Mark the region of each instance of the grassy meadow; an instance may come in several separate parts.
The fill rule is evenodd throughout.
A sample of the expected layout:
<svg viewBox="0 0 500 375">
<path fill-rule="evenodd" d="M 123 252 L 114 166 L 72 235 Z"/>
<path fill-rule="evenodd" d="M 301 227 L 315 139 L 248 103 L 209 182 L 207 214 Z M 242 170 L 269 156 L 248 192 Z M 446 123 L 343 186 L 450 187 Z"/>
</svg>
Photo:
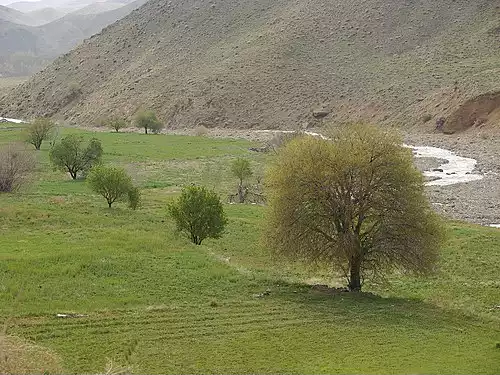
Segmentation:
<svg viewBox="0 0 500 375">
<path fill-rule="evenodd" d="M 262 176 L 266 163 L 272 156 L 247 151 L 252 143 L 242 140 L 103 132 L 93 133 L 72 129 L 60 129 L 60 135 L 75 132 L 102 140 L 106 162 L 125 167 L 143 191 L 143 206 L 134 212 L 121 202 L 109 210 L 104 199 L 93 194 L 83 180 L 72 181 L 67 174 L 52 169 L 48 161 L 48 144 L 43 144 L 36 175 L 29 187 L 19 193 L 0 195 L 0 318 L 4 328 L 4 350 L 11 342 L 21 342 L 28 348 L 35 346 L 41 359 L 29 368 L 36 373 L 104 373 L 110 363 L 134 373 L 356 373 L 499 374 L 500 367 L 500 309 L 493 308 L 500 303 L 500 230 L 453 222 L 448 223 L 449 238 L 442 250 L 439 272 L 430 278 L 418 279 L 399 274 L 390 276 L 386 283 L 366 285 L 367 293 L 332 295 L 311 289 L 311 284 L 339 284 L 324 270 L 314 270 L 275 259 L 261 246 L 260 235 L 266 207 L 254 205 L 224 205 L 230 222 L 222 240 L 208 240 L 198 247 L 174 232 L 174 224 L 167 215 L 166 205 L 188 183 L 202 183 L 217 190 L 223 199 L 236 190 L 236 181 L 229 171 L 230 161 L 239 156 L 250 158 L 256 176 Z M 0 145 L 21 139 L 21 129 L 0 129 Z M 56 318 L 57 313 L 82 314 L 74 318 Z M 268 289 L 269 295 L 256 297 Z"/>
</svg>

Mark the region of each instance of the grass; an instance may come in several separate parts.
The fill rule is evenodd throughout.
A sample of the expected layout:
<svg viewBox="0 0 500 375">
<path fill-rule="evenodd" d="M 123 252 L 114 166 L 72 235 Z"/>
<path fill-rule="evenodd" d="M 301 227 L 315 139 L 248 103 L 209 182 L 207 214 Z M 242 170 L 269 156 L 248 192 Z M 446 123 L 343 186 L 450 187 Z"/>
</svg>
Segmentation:
<svg viewBox="0 0 500 375">
<path fill-rule="evenodd" d="M 250 158 L 254 167 L 261 172 L 268 156 L 250 153 L 246 141 L 197 137 L 94 133 L 62 128 L 62 133 L 78 132 L 87 137 L 97 136 L 103 143 L 107 162 L 125 166 L 143 188 L 144 206 L 138 211 L 128 210 L 124 202 L 109 210 L 104 199 L 91 193 L 84 181 L 70 181 L 67 175 L 49 168 L 47 144 L 39 154 L 40 164 L 33 186 L 20 194 L 0 194 L 0 318 L 5 321 L 10 342 L 28 343 L 57 361 L 65 373 L 101 373 L 110 361 L 139 373 L 468 373 L 494 374 L 500 371 L 500 350 L 494 347 L 500 340 L 500 310 L 491 308 L 500 303 L 500 289 L 497 266 L 500 262 L 500 231 L 459 223 L 449 223 L 450 239 L 442 250 L 439 274 L 424 280 L 394 274 L 388 284 L 367 286 L 373 294 L 332 296 L 311 290 L 307 282 L 336 283 L 326 272 L 278 262 L 260 245 L 259 236 L 266 207 L 247 205 L 225 205 L 230 227 L 223 239 L 197 247 L 176 233 L 165 207 L 184 183 L 203 182 L 216 188 L 222 197 L 234 191 L 236 182 L 229 172 L 230 160 L 239 156 Z M 13 130 L 2 134 L 1 143 L 17 139 L 21 133 Z M 47 370 L 41 360 L 38 368 L 30 367 L 28 372 L 58 372 L 56 365 Z M 77 318 L 56 318 L 56 313 L 75 313 L 84 315 Z M 269 289 L 270 295 L 260 298 L 255 296 Z"/>
</svg>

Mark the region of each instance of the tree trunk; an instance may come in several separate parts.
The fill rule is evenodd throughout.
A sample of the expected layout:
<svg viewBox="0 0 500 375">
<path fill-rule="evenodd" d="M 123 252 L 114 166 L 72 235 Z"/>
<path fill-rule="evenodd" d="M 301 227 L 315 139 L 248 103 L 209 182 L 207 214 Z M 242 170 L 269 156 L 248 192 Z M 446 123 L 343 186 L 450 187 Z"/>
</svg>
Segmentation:
<svg viewBox="0 0 500 375">
<path fill-rule="evenodd" d="M 349 264 L 350 270 L 349 284 L 348 286 L 349 290 L 353 292 L 357 292 L 361 291 L 361 274 L 360 276 L 361 268 L 361 257 L 359 256 L 353 256 Z"/>
<path fill-rule="evenodd" d="M 111 208 L 112 204 L 112 202 L 108 202 L 108 207 Z"/>
<path fill-rule="evenodd" d="M 148 134 L 148 129 L 149 128 L 145 127 L 145 134 Z"/>
<path fill-rule="evenodd" d="M 238 187 L 238 199 L 240 204 L 244 203 L 245 201 L 244 187 L 243 187 L 241 183 L 240 183 Z"/>
<path fill-rule="evenodd" d="M 73 180 L 76 180 L 77 176 L 77 173 L 75 172 L 70 171 L 70 174 Z"/>
</svg>

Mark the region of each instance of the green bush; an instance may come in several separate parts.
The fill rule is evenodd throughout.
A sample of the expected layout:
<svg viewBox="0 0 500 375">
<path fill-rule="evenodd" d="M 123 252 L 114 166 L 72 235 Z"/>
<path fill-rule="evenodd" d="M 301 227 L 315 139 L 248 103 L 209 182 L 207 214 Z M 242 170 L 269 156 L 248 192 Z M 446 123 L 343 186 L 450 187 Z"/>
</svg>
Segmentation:
<svg viewBox="0 0 500 375">
<path fill-rule="evenodd" d="M 179 231 L 187 234 L 191 241 L 197 245 L 201 245 L 202 241 L 207 238 L 219 239 L 222 235 L 227 221 L 220 199 L 216 193 L 202 186 L 191 185 L 184 188 L 181 195 L 178 200 L 170 204 L 168 208 L 170 214 L 173 218 Z"/>
<path fill-rule="evenodd" d="M 134 187 L 131 178 L 123 168 L 108 166 L 104 166 L 100 165 L 92 169 L 87 177 L 87 181 L 92 190 L 106 199 L 109 208 L 111 208 L 112 204 L 118 200 L 128 198 L 130 208 L 135 209 L 138 207 L 140 198 L 140 192 L 138 188 Z"/>
</svg>

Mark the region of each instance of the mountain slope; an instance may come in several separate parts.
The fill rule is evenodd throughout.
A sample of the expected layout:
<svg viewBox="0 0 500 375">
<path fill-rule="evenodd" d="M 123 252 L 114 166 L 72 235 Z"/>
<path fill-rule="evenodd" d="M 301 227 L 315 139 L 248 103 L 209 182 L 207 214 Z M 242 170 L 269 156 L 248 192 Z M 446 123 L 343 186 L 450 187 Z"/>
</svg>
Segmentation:
<svg viewBox="0 0 500 375">
<path fill-rule="evenodd" d="M 33 25 L 36 23 L 34 19 L 28 15 L 14 9 L 4 6 L 0 5 L 0 20 L 2 20 L 14 23 L 26 25 Z"/>
<path fill-rule="evenodd" d="M 56 57 L 67 52 L 87 38 L 100 31 L 105 27 L 122 18 L 145 2 L 145 0 L 140 0 L 117 9 L 97 14 L 69 14 L 45 25 L 35 27 L 31 27 L 0 20 L 0 67 L 0 75 L 11 76 L 17 76 L 30 75 L 45 66 Z"/>
<path fill-rule="evenodd" d="M 82 124 L 92 124 L 100 118 L 114 114 L 131 117 L 139 107 L 152 107 L 171 126 L 277 127 L 288 128 L 320 124 L 319 118 L 328 113 L 327 120 L 351 120 L 360 118 L 409 126 L 420 124 L 423 115 L 434 117 L 448 116 L 466 100 L 485 92 L 498 89 L 500 84 L 493 73 L 498 73 L 499 11 L 494 0 L 467 1 L 463 0 L 408 0 L 396 2 L 377 0 L 274 0 L 237 0 L 221 2 L 194 0 L 152 0 L 138 10 L 104 30 L 1 99 L 0 106 L 9 116 L 51 115 Z M 79 86 L 79 95 L 75 96 L 68 86 L 68 81 Z"/>
</svg>

